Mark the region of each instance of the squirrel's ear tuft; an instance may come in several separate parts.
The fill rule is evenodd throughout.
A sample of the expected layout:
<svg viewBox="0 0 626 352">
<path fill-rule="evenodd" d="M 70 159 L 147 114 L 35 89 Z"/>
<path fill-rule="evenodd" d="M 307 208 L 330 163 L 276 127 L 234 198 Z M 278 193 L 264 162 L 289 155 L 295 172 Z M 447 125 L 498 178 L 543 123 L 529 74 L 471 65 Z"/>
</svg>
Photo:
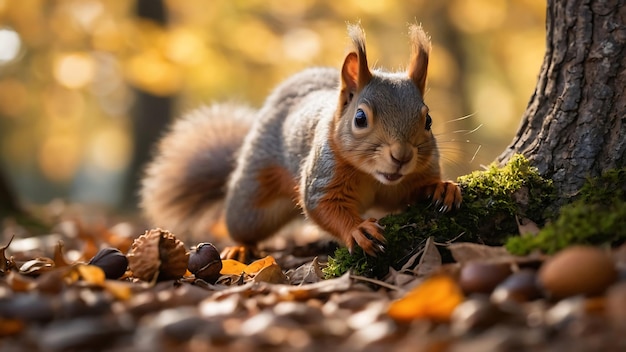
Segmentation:
<svg viewBox="0 0 626 352">
<path fill-rule="evenodd" d="M 409 31 L 412 47 L 412 54 L 408 69 L 409 76 L 420 91 L 423 97 L 426 81 L 428 64 L 431 47 L 431 43 L 429 38 L 420 25 L 412 25 L 409 27 Z"/>
<path fill-rule="evenodd" d="M 353 24 L 348 26 L 348 33 L 353 44 L 354 48 L 346 57 L 342 69 L 342 84 L 344 88 L 346 87 L 353 91 L 359 91 L 371 80 L 372 76 L 368 66 L 365 45 L 365 34 L 362 28 L 359 24 Z"/>
</svg>

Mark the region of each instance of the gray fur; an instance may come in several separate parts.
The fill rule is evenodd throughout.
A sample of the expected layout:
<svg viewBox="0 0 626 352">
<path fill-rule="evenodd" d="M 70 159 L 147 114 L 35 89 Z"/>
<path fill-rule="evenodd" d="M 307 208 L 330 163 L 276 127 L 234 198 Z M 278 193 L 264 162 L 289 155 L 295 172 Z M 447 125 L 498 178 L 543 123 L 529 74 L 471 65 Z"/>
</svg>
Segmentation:
<svg viewBox="0 0 626 352">
<path fill-rule="evenodd" d="M 293 76 L 278 87 L 268 99 L 257 115 L 255 126 L 247 136 L 241 149 L 237 165 L 229 180 L 226 202 L 226 222 L 232 238 L 243 243 L 256 242 L 269 236 L 300 213 L 295 199 L 279 199 L 267 209 L 258 209 L 253 203 L 255 192 L 259 187 L 257 177 L 260 170 L 273 165 L 283 167 L 290 172 L 296 184 L 300 184 L 300 167 L 309 153 L 313 141 L 312 134 L 319 129 L 320 124 L 327 126 L 332 120 L 335 103 L 329 104 L 328 99 L 336 99 L 339 75 L 337 70 L 328 68 L 316 68 L 306 70 Z M 247 214 L 242 217 L 237 214 Z"/>
</svg>

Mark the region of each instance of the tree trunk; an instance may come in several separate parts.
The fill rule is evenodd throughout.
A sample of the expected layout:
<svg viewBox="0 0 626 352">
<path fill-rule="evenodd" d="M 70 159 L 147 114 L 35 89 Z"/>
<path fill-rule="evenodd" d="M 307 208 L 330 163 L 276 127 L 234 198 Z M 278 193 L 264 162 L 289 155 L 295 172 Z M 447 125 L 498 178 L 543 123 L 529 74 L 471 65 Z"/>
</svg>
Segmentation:
<svg viewBox="0 0 626 352">
<path fill-rule="evenodd" d="M 624 166 L 626 145 L 626 97 L 624 93 L 626 81 L 626 0 L 548 0 L 547 16 L 547 48 L 537 85 L 524 115 L 518 132 L 512 143 L 497 160 L 504 163 L 515 153 L 522 153 L 535 165 L 543 176 L 553 179 L 559 199 L 557 204 L 564 204 L 576 194 L 587 177 L 600 175 L 604 170 Z"/>
<path fill-rule="evenodd" d="M 136 209 L 138 202 L 137 192 L 145 163 L 150 159 L 152 147 L 158 140 L 162 132 L 170 122 L 173 105 L 173 96 L 158 96 L 135 87 L 135 102 L 133 112 L 133 129 L 134 151 L 128 170 L 128 178 L 125 187 L 123 206 L 128 209 Z M 167 15 L 165 5 L 162 0 L 138 0 L 136 6 L 137 17 L 153 21 L 156 25 L 167 26 Z"/>
<path fill-rule="evenodd" d="M 7 178 L 6 179 L 5 174 L 3 171 L 1 166 L 0 169 L 0 220 L 6 215 L 11 214 L 15 214 L 20 212 L 20 207 L 15 196 Z"/>
</svg>

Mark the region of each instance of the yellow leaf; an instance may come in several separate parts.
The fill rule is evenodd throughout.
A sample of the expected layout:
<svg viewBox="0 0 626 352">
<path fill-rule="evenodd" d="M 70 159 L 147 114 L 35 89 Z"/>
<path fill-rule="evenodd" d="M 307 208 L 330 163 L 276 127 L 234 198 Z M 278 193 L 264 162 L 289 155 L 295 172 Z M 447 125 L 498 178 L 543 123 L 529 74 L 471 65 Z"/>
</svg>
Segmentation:
<svg viewBox="0 0 626 352">
<path fill-rule="evenodd" d="M 267 256 L 263 258 L 255 261 L 248 265 L 246 269 L 244 270 L 246 274 L 251 275 L 253 275 L 259 272 L 263 269 L 272 265 L 277 264 L 275 260 L 272 256 Z"/>
<path fill-rule="evenodd" d="M 247 266 L 247 265 L 236 260 L 230 259 L 226 259 L 222 260 L 222 269 L 220 270 L 220 274 L 225 275 L 240 275 L 246 270 Z"/>
<path fill-rule="evenodd" d="M 96 266 L 92 265 L 77 265 L 76 269 L 83 280 L 89 283 L 94 285 L 101 286 L 104 284 L 106 277 L 104 271 L 100 268 Z"/>
<path fill-rule="evenodd" d="M 428 279 L 408 293 L 402 298 L 393 302 L 388 309 L 389 316 L 398 321 L 403 322 L 409 322 L 416 319 L 430 319 L 441 322 L 447 322 L 455 308 L 462 302 L 464 298 L 462 293 L 456 282 L 451 277 L 444 275 L 437 275 Z"/>
<path fill-rule="evenodd" d="M 105 289 L 109 292 L 116 298 L 120 300 L 127 300 L 132 297 L 132 293 L 131 284 L 127 282 L 122 281 L 110 280 L 105 280 L 104 285 Z"/>
</svg>

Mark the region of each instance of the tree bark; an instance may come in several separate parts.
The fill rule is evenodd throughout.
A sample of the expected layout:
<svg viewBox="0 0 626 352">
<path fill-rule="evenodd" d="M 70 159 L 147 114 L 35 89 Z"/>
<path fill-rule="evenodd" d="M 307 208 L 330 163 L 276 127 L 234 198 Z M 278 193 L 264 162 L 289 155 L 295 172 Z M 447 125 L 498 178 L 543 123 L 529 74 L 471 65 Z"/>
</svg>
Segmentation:
<svg viewBox="0 0 626 352">
<path fill-rule="evenodd" d="M 21 211 L 20 207 L 7 178 L 6 179 L 5 174 L 3 171 L 1 166 L 0 169 L 0 221 L 3 216 L 10 214 L 15 214 Z"/>
<path fill-rule="evenodd" d="M 138 196 L 137 192 L 144 167 L 150 157 L 152 147 L 158 140 L 162 132 L 170 122 L 173 108 L 173 96 L 158 96 L 135 87 L 135 102 L 133 110 L 133 130 L 134 149 L 131 162 L 128 168 L 128 176 L 125 187 L 123 206 L 128 209 L 136 209 L 138 202 Z M 138 0 L 136 6 L 136 13 L 138 18 L 150 20 L 160 26 L 167 26 L 167 16 L 165 4 L 162 0 Z"/>
<path fill-rule="evenodd" d="M 559 200 L 557 204 L 563 204 L 575 196 L 587 177 L 597 176 L 607 169 L 624 166 L 626 145 L 626 97 L 624 93 L 626 81 L 626 0 L 549 0 L 547 10 L 547 48 L 537 85 L 524 115 L 518 132 L 511 144 L 497 159 L 504 163 L 516 152 L 526 156 L 544 177 L 553 179 Z"/>
</svg>

